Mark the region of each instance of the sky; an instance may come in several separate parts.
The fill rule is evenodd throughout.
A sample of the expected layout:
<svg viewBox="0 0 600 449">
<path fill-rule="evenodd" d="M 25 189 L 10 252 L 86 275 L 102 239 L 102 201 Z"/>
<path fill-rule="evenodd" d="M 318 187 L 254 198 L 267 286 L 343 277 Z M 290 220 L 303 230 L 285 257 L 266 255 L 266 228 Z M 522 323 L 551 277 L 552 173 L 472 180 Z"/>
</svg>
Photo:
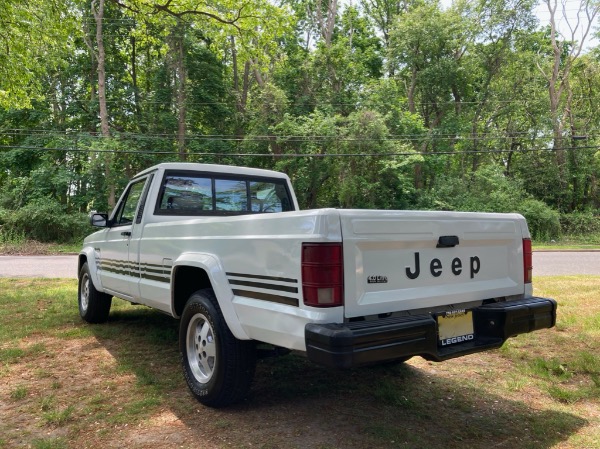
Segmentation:
<svg viewBox="0 0 600 449">
<path fill-rule="evenodd" d="M 569 25 L 574 28 L 577 23 L 577 19 L 579 7 L 584 2 L 581 0 L 554 0 L 550 3 L 556 1 L 558 4 L 556 15 L 556 20 L 559 32 L 563 35 L 564 38 L 569 39 L 572 34 Z M 540 1 L 535 11 L 540 22 L 540 26 L 545 26 L 549 24 L 550 16 L 547 5 L 545 1 Z M 593 35 L 598 31 L 599 20 L 597 16 L 584 44 L 584 50 L 597 45 L 599 40 Z M 583 12 L 578 14 L 581 20 L 579 28 L 575 33 L 575 37 L 580 43 L 583 38 L 583 33 L 589 22 L 586 16 Z M 564 14 L 562 4 L 565 3 Z"/>
<path fill-rule="evenodd" d="M 556 14 L 556 19 L 559 32 L 566 38 L 571 38 L 571 32 L 569 28 L 569 24 L 575 26 L 577 22 L 577 18 L 579 7 L 584 0 L 550 0 L 552 3 L 557 2 L 558 6 Z M 544 27 L 549 24 L 550 15 L 546 1 L 540 0 L 534 11 L 540 22 L 540 27 Z M 599 40 L 593 36 L 598 30 L 599 20 L 597 16 L 594 24 L 584 43 L 584 51 L 599 44 Z M 581 42 L 583 38 L 582 32 L 587 26 L 588 22 L 584 13 L 580 13 L 581 23 L 578 32 L 575 33 L 575 38 Z M 452 0 L 440 0 L 442 7 L 447 8 L 452 4 Z M 562 6 L 563 2 L 565 4 L 564 15 Z"/>
</svg>

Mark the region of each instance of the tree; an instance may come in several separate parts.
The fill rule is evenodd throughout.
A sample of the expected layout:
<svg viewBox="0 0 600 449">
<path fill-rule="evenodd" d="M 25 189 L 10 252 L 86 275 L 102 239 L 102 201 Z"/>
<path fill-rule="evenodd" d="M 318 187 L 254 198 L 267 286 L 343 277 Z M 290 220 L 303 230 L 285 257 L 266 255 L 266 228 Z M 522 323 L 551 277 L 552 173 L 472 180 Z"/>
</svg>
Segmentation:
<svg viewBox="0 0 600 449">
<path fill-rule="evenodd" d="M 564 97 L 569 87 L 569 76 L 575 62 L 580 56 L 589 33 L 600 10 L 600 3 L 590 0 L 580 0 L 574 21 L 567 17 L 567 0 L 560 0 L 561 10 L 558 9 L 559 5 L 558 0 L 545 0 L 550 16 L 549 22 L 550 30 L 549 38 L 553 55 L 547 64 L 545 60 L 538 62 L 538 69 L 547 81 L 550 106 L 550 115 L 554 137 L 553 146 L 559 173 L 558 182 L 562 191 L 567 191 L 567 171 L 565 155 L 564 124 L 568 123 L 567 110 L 564 106 Z M 558 13 L 562 13 L 561 19 L 567 26 L 566 36 L 558 28 Z M 565 201 L 561 201 L 558 207 L 567 208 Z"/>
<path fill-rule="evenodd" d="M 395 73 L 400 82 L 404 84 L 409 112 L 413 114 L 419 113 L 423 118 L 424 124 L 432 137 L 435 133 L 436 129 L 442 125 L 443 119 L 455 109 L 459 113 L 463 97 L 462 90 L 469 84 L 465 77 L 466 73 L 461 67 L 467 44 L 467 37 L 471 23 L 454 10 L 441 11 L 436 1 L 416 5 L 397 17 L 395 25 L 391 33 L 389 53 L 389 64 L 394 68 L 389 70 Z M 427 186 L 427 174 L 421 164 L 416 164 L 415 169 L 415 187 L 420 188 Z M 421 142 L 420 151 L 425 152 L 430 149 L 431 140 L 427 139 Z"/>
<path fill-rule="evenodd" d="M 507 190 L 521 188 L 523 202 L 540 200 L 564 212 L 600 208 L 598 139 L 594 131 L 600 124 L 596 101 L 600 91 L 598 49 L 580 50 L 590 28 L 574 22 L 565 30 L 558 27 L 563 2 L 547 0 L 554 13 L 549 27 L 537 30 L 532 14 L 533 0 L 456 0 L 451 6 L 434 0 L 364 0 L 352 3 L 329 0 L 287 0 L 277 3 L 266 0 L 195 2 L 191 0 L 72 0 L 60 4 L 39 0 L 26 4 L 0 2 L 0 72 L 0 208 L 27 210 L 46 202 L 69 214 L 92 209 L 105 210 L 133 173 L 161 161 L 188 160 L 284 169 L 293 179 L 303 206 L 410 208 L 486 208 L 485 197 L 493 208 L 506 208 Z M 597 18 L 597 3 L 580 1 L 580 17 Z M 541 211 L 537 202 L 527 210 Z"/>
<path fill-rule="evenodd" d="M 72 6 L 69 1 L 62 4 L 62 8 L 53 1 L 37 0 L 26 2 L 16 2 L 9 0 L 0 0 L 0 108 L 27 108 L 32 106 L 32 100 L 43 98 L 43 79 L 46 72 L 60 66 L 74 35 L 74 21 L 72 16 L 65 15 L 63 9 Z"/>
<path fill-rule="evenodd" d="M 402 13 L 407 12 L 408 8 L 413 2 L 409 0 L 361 0 L 361 4 L 367 15 L 375 24 L 377 28 L 382 34 L 384 48 L 388 49 L 390 42 L 390 37 L 392 29 L 397 17 Z"/>
</svg>

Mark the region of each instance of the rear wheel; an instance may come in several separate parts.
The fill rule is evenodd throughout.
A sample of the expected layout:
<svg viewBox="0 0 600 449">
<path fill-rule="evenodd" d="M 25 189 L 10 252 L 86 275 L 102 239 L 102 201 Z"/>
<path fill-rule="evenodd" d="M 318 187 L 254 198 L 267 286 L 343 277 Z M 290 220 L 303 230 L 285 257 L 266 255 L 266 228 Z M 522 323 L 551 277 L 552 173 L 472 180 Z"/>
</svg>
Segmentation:
<svg viewBox="0 0 600 449">
<path fill-rule="evenodd" d="M 95 287 L 91 278 L 89 267 L 86 261 L 82 267 L 79 274 L 78 298 L 79 312 L 81 317 L 86 321 L 90 323 L 101 323 L 107 321 L 112 301 L 112 296 L 98 291 Z"/>
<path fill-rule="evenodd" d="M 191 296 L 186 304 L 180 321 L 179 343 L 182 367 L 187 384 L 196 399 L 207 406 L 218 407 L 229 405 L 242 400 L 248 392 L 254 375 L 256 360 L 256 350 L 254 342 L 236 339 L 227 326 L 213 291 L 208 289 L 198 291 Z"/>
</svg>

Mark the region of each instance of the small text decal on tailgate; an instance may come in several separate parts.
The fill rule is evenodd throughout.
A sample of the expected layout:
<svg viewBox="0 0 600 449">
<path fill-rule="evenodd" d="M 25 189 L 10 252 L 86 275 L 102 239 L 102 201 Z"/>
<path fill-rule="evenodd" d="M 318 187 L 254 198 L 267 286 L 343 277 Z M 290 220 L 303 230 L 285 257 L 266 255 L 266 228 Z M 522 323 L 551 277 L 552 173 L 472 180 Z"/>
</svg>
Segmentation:
<svg viewBox="0 0 600 449">
<path fill-rule="evenodd" d="M 368 276 L 367 280 L 368 284 L 375 284 L 384 283 L 388 283 L 388 279 L 387 276 L 371 275 L 373 276 Z"/>
</svg>

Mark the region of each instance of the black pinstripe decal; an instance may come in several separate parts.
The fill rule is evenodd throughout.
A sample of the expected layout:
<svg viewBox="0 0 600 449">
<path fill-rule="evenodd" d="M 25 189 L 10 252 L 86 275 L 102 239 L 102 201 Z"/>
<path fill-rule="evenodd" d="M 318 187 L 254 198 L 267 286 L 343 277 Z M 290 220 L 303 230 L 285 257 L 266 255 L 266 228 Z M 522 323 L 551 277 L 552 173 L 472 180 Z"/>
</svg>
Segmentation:
<svg viewBox="0 0 600 449">
<path fill-rule="evenodd" d="M 297 279 L 262 275 L 240 273 L 226 272 L 229 283 L 233 286 L 237 286 L 250 287 L 251 289 L 239 289 L 233 288 L 234 295 L 241 296 L 298 307 L 300 300 L 296 297 L 283 296 L 277 293 L 282 292 L 296 294 L 299 292 Z M 291 285 L 284 285 L 262 282 L 257 282 L 256 280 L 274 281 L 282 283 L 293 284 Z M 272 291 L 274 293 L 267 293 L 250 290 L 254 288 L 264 290 Z M 232 277 L 239 278 L 244 279 L 232 279 Z"/>
<path fill-rule="evenodd" d="M 288 305 L 295 306 L 297 307 L 300 304 L 298 298 L 294 298 L 277 295 L 263 293 L 245 290 L 233 289 L 233 293 L 238 296 L 240 296 L 272 302 Z"/>
<path fill-rule="evenodd" d="M 171 267 L 165 267 L 162 265 L 143 263 L 138 264 L 136 263 L 122 260 L 104 259 L 99 260 L 99 268 L 105 271 L 121 275 L 128 275 L 134 277 L 138 276 L 143 279 L 166 283 L 170 283 L 171 271 Z"/>
</svg>

